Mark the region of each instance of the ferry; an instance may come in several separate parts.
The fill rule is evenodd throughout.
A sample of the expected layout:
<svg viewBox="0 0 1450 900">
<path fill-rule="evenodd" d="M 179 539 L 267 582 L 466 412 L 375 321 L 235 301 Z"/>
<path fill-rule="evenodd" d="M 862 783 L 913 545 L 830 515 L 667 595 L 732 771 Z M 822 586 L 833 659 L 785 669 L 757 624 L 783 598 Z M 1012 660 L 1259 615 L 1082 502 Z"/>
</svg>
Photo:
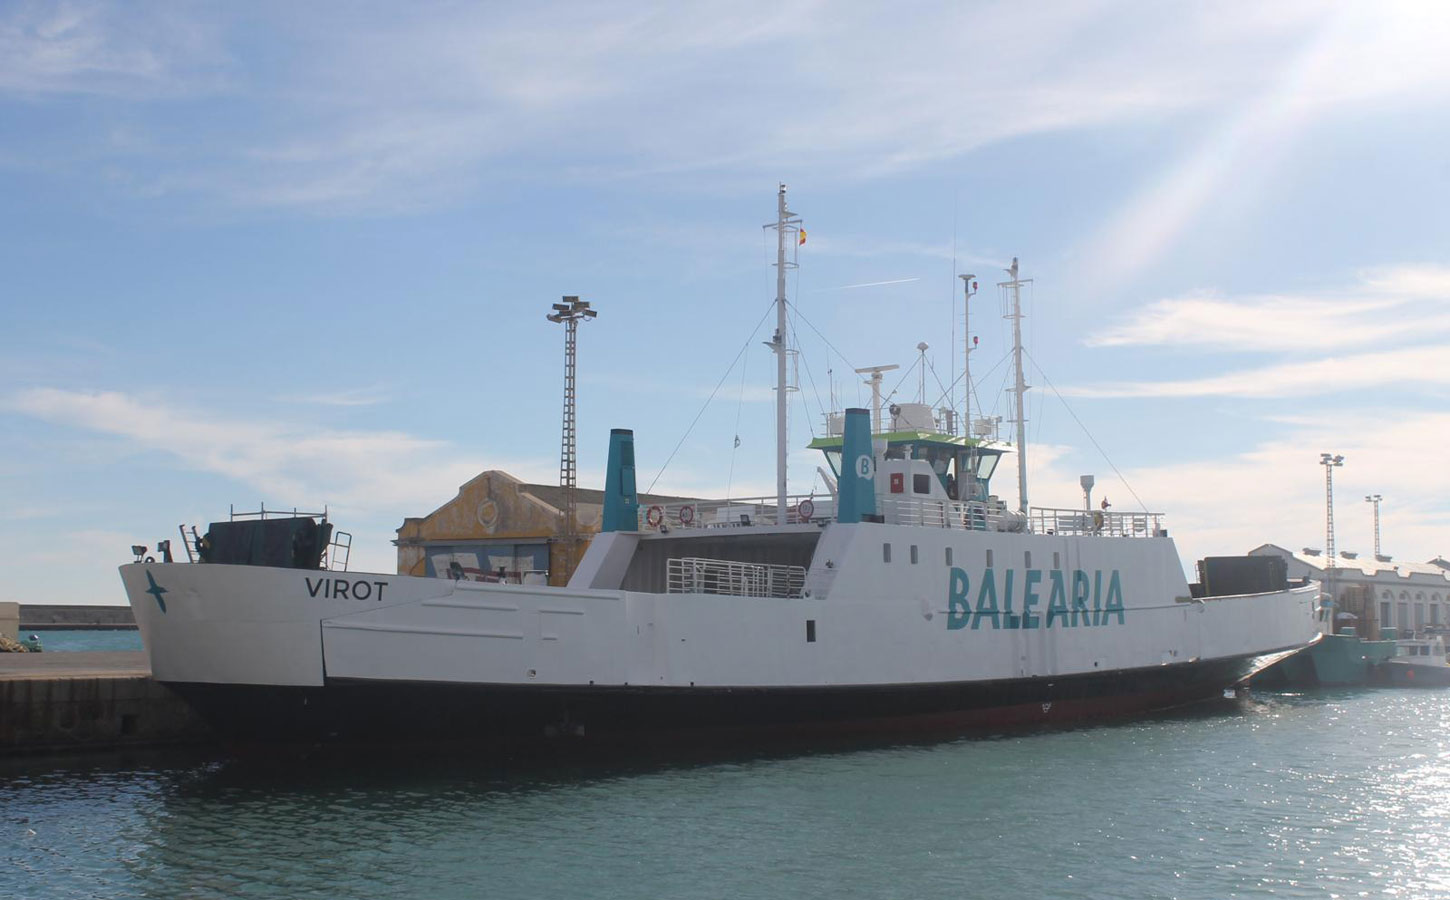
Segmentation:
<svg viewBox="0 0 1450 900">
<path fill-rule="evenodd" d="M 636 488 L 633 433 L 611 431 L 602 523 L 566 587 L 345 571 L 343 547 L 325 516 L 294 515 L 220 521 L 187 542 L 188 563 L 139 557 L 119 570 L 156 679 L 178 691 L 225 734 L 243 739 L 359 740 L 436 739 L 608 741 L 649 736 L 896 734 L 1046 725 L 1142 713 L 1215 698 L 1317 638 L 1315 586 L 1217 581 L 1190 587 L 1162 514 L 1091 508 L 1040 508 L 1027 504 L 1018 274 L 1015 259 L 1005 286 L 1013 300 L 1018 441 L 955 434 L 915 408 L 897 409 L 885 425 L 878 392 L 871 408 L 846 409 L 831 435 L 817 440 L 827 487 L 820 496 L 789 496 L 785 479 L 785 390 L 777 390 L 777 492 L 772 498 L 641 506 Z M 787 208 L 782 184 L 777 203 L 777 387 L 786 386 L 786 251 L 801 223 Z M 1020 503 L 1012 510 L 991 491 L 997 464 L 1010 454 L 1017 458 Z"/>
</svg>

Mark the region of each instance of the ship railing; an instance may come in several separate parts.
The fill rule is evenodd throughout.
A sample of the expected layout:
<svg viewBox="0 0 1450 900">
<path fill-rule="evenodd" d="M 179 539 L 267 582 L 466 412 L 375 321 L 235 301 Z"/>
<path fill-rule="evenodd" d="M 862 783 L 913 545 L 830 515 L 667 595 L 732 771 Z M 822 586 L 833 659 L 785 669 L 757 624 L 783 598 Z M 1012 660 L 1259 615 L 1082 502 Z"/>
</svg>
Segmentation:
<svg viewBox="0 0 1450 900">
<path fill-rule="evenodd" d="M 722 529 L 778 524 L 776 497 L 712 500 L 659 504 L 640 504 L 638 510 L 638 530 L 656 531 L 682 529 Z M 785 524 L 806 524 L 832 519 L 834 515 L 834 504 L 831 498 L 811 495 L 787 496 Z"/>
<path fill-rule="evenodd" d="M 1011 530 L 1011 519 L 1002 508 L 979 501 L 959 501 L 928 497 L 896 496 L 877 497 L 878 511 L 886 523 L 915 526 L 990 531 Z"/>
<path fill-rule="evenodd" d="M 806 570 L 800 566 L 747 563 L 735 561 L 693 557 L 667 559 L 667 593 L 688 593 L 787 599 L 800 597 L 804 586 Z"/>
<path fill-rule="evenodd" d="M 1162 524 L 1163 513 L 1143 512 L 1118 512 L 1099 510 L 1067 509 L 1032 507 L 1030 516 L 1031 530 L 1038 534 L 1080 535 L 1122 537 L 1153 537 L 1163 535 Z"/>
</svg>

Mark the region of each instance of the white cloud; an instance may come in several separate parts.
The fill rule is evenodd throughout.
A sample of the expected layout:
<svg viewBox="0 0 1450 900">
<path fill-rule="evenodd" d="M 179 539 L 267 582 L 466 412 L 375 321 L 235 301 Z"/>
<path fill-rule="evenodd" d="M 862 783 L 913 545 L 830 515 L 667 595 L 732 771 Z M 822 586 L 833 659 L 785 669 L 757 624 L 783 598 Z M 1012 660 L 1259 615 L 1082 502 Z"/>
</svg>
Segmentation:
<svg viewBox="0 0 1450 900">
<path fill-rule="evenodd" d="M 0 94 L 8 92 L 25 95 L 92 94 L 129 98 L 177 96 L 222 85 L 220 73 L 229 60 L 213 27 L 199 19 L 176 14 L 165 5 L 149 9 L 144 5 L 74 0 L 59 3 L 19 2 L 0 15 Z"/>
<path fill-rule="evenodd" d="M 1220 396 L 1224 397 L 1269 398 L 1299 397 L 1407 385 L 1450 387 L 1450 345 L 1440 344 L 1325 358 L 1306 362 L 1279 364 L 1195 379 L 1136 382 L 1112 382 L 1060 388 L 1063 396 L 1103 398 L 1116 397 L 1145 397 L 1174 398 Z"/>
<path fill-rule="evenodd" d="M 1450 266 L 1426 265 L 1379 268 L 1361 273 L 1357 284 L 1298 295 L 1252 295 L 1236 299 L 1207 294 L 1156 301 L 1125 321 L 1088 336 L 1086 345 L 1107 347 L 1137 345 L 1176 346 L 1193 345 L 1232 350 L 1264 350 L 1288 352 L 1369 346 L 1387 339 L 1431 334 L 1450 330 Z M 1438 301 L 1427 311 L 1411 304 L 1423 300 Z"/>
<path fill-rule="evenodd" d="M 514 179 L 546 164 L 553 177 L 595 180 L 709 173 L 722 190 L 764 168 L 809 166 L 818 177 L 870 177 L 915 167 L 1013 137 L 1155 118 L 1171 113 L 1244 104 L 1312 29 L 1326 34 L 1237 128 L 1173 175 L 1146 210 L 1125 215 L 1135 240 L 1161 233 L 1169 241 L 1248 146 L 1273 140 L 1294 119 L 1339 103 L 1410 94 L 1447 82 L 1433 21 L 1409 7 L 1376 8 L 1343 24 L 1316 3 L 1231 5 L 1175 12 L 1154 4 L 1062 3 L 1046 14 L 1011 3 L 927 5 L 908 16 L 869 3 L 761 2 L 654 7 L 623 2 L 512 7 L 414 3 L 404 11 L 378 6 L 342 27 L 329 7 L 289 7 L 270 54 L 228 60 L 225 48 L 248 53 L 239 20 L 168 6 L 133 23 L 130 7 L 90 4 L 25 7 L 0 20 L 0 91 L 112 93 L 118 84 L 153 94 L 216 85 L 225 69 L 229 99 L 239 104 L 223 125 L 198 122 L 181 157 L 155 172 L 133 158 L 155 143 L 129 122 L 118 180 L 148 191 L 198 193 L 233 205 L 322 211 L 397 210 L 452 203 L 497 178 Z M 1343 78 L 1344 62 L 1366 61 L 1359 78 Z"/>
<path fill-rule="evenodd" d="M 275 422 L 207 417 L 158 402 L 118 392 L 85 392 L 39 387 L 15 393 L 4 403 L 9 409 L 39 419 L 121 438 L 140 448 L 168 454 L 187 467 L 231 477 L 285 503 L 329 505 L 345 511 L 376 513 L 415 508 L 420 498 L 453 496 L 458 486 L 487 468 L 501 468 L 522 479 L 550 481 L 556 471 L 549 461 L 536 459 L 488 460 L 467 457 L 445 442 L 428 440 L 393 431 L 351 431 Z"/>
</svg>

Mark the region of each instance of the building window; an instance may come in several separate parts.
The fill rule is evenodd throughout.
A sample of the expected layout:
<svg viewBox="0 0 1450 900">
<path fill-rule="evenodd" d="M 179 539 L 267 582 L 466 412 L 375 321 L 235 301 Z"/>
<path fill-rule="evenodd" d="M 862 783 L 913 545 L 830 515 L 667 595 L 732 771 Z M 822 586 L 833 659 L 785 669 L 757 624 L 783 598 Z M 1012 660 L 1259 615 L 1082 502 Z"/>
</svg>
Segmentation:
<svg viewBox="0 0 1450 900">
<path fill-rule="evenodd" d="M 1397 604 L 1398 607 L 1397 612 L 1398 614 L 1396 623 L 1399 628 L 1408 630 L 1410 627 L 1408 602 L 1402 601 Z"/>
<path fill-rule="evenodd" d="M 1386 600 L 1380 602 L 1380 618 L 1379 623 L 1381 627 L 1392 627 L 1391 610 L 1391 602 Z"/>
</svg>

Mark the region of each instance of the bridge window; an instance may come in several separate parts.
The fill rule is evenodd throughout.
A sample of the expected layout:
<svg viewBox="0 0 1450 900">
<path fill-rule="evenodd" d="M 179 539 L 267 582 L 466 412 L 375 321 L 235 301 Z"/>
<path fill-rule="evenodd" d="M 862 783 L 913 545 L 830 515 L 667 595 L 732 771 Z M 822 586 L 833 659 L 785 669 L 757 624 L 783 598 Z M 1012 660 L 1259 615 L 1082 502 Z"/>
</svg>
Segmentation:
<svg viewBox="0 0 1450 900">
<path fill-rule="evenodd" d="M 951 547 L 947 547 L 945 550 L 945 565 L 951 568 L 953 559 L 953 551 Z"/>
<path fill-rule="evenodd" d="M 910 563 L 914 565 L 918 563 L 918 545 L 910 545 Z"/>
<path fill-rule="evenodd" d="M 986 549 L 986 568 L 993 568 L 993 549 Z"/>
<path fill-rule="evenodd" d="M 889 564 L 891 561 L 891 543 L 883 543 L 883 562 Z"/>
<path fill-rule="evenodd" d="M 930 485 L 931 475 L 923 473 L 918 473 L 913 475 L 913 492 L 917 494 L 930 494 Z"/>
</svg>

